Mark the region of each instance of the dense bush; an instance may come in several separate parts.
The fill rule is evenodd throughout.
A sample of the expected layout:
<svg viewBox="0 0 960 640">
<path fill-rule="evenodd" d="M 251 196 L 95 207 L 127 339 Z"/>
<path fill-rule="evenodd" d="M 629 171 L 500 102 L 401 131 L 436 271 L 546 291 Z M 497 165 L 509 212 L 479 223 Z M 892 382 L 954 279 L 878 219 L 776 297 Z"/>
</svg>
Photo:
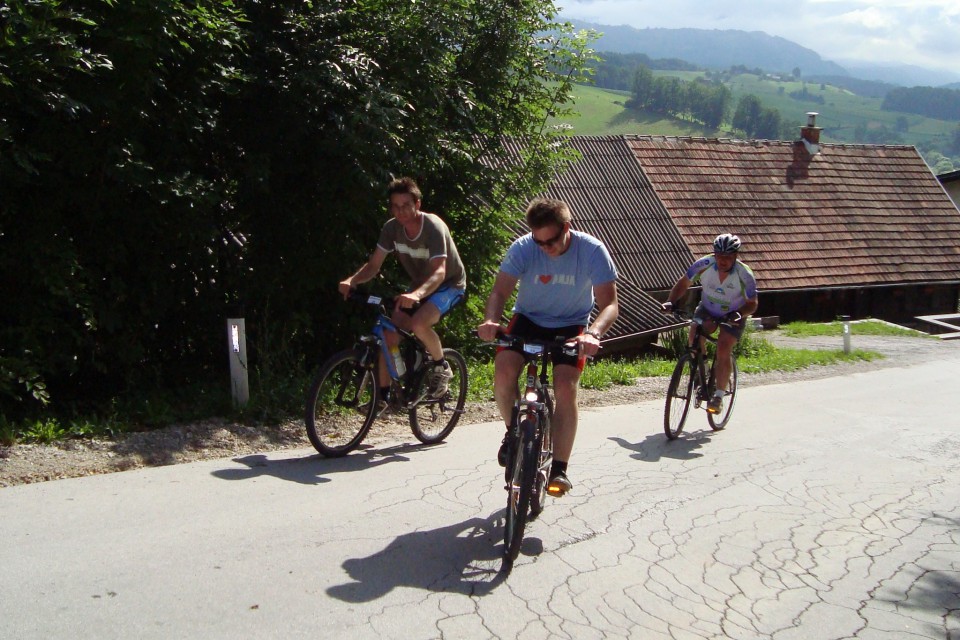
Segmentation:
<svg viewBox="0 0 960 640">
<path fill-rule="evenodd" d="M 589 56 L 586 38 L 552 26 L 553 2 L 508 0 L 411 3 L 399 0 L 233 1 L 200 0 L 140 3 L 105 0 L 11 0 L 0 6 L 0 332 L 0 414 L 15 420 L 38 412 L 101 413 L 151 390 L 226 381 L 224 318 L 239 315 L 247 319 L 252 379 L 269 395 L 286 395 L 279 380 L 295 378 L 360 325 L 338 300 L 335 283 L 366 259 L 386 215 L 382 188 L 390 175 L 414 175 L 425 189 L 425 209 L 445 215 L 458 241 L 476 299 L 505 239 L 502 222 L 543 185 L 563 155 L 544 123 L 548 115 L 562 115 Z M 529 156 L 507 157 L 501 136 L 523 137 Z"/>
</svg>

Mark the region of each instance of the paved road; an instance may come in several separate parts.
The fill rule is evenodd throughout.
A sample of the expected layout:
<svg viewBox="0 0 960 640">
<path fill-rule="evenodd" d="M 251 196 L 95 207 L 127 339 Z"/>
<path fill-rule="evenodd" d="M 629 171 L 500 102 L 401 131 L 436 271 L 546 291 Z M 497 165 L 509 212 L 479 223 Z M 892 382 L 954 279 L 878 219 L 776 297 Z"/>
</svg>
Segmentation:
<svg viewBox="0 0 960 640">
<path fill-rule="evenodd" d="M 708 432 L 703 414 L 697 414 L 689 436 L 669 444 L 662 435 L 660 402 L 585 411 L 571 474 L 577 485 L 567 498 L 552 501 L 531 528 L 521 556 L 509 576 L 501 571 L 502 479 L 493 459 L 501 432 L 492 424 L 462 428 L 445 445 L 429 448 L 402 445 L 328 461 L 301 450 L 0 489 L 0 638 L 437 638 L 732 638 L 821 639 L 960 638 L 960 423 L 956 409 L 960 360 L 954 350 L 937 362 L 798 383 L 742 389 L 733 425 L 722 433 Z"/>
</svg>

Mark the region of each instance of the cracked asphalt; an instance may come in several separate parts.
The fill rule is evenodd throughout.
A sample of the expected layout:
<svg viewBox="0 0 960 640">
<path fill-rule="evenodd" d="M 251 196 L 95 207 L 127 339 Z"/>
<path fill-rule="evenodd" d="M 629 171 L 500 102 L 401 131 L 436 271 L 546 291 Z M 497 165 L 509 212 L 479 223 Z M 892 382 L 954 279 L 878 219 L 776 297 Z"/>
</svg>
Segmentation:
<svg viewBox="0 0 960 640">
<path fill-rule="evenodd" d="M 570 474 L 576 486 L 567 497 L 550 501 L 540 518 L 530 524 L 522 552 L 510 573 L 501 567 L 504 494 L 501 470 L 494 461 L 501 428 L 493 423 L 459 428 L 443 446 L 380 446 L 334 461 L 296 450 L 4 488 L 0 493 L 0 638 L 374 638 L 378 639 L 589 638 L 960 639 L 960 420 L 957 416 L 960 349 L 945 349 L 918 363 L 801 382 L 742 388 L 730 427 L 712 433 L 702 412 L 692 415 L 685 435 L 673 443 L 664 439 L 661 401 L 584 410 Z"/>
</svg>

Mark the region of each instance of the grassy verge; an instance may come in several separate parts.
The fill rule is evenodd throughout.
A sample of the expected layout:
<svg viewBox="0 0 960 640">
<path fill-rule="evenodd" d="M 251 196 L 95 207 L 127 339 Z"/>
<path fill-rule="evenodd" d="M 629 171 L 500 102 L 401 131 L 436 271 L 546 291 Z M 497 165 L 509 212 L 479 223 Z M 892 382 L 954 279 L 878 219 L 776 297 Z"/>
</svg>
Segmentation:
<svg viewBox="0 0 960 640">
<path fill-rule="evenodd" d="M 760 373 L 774 371 L 793 371 L 813 366 L 826 366 L 845 362 L 872 361 L 884 357 L 880 353 L 856 349 L 845 355 L 842 349 L 832 350 L 812 350 L 775 347 L 761 338 L 753 338 L 753 347 L 750 353 L 738 355 L 739 370 L 746 373 Z M 673 359 L 640 358 L 636 359 L 608 359 L 591 362 L 584 370 L 581 381 L 582 388 L 602 390 L 618 385 L 632 385 L 640 378 L 667 376 L 671 374 L 676 363 Z M 469 365 L 470 386 L 468 401 L 490 400 L 493 383 L 493 362 L 474 362 Z"/>
<path fill-rule="evenodd" d="M 157 428 L 198 418 L 201 407 L 193 406 L 190 412 L 184 408 L 190 402 L 181 395 L 177 397 L 143 399 L 139 411 L 119 410 L 116 415 L 66 421 L 51 417 L 24 423 L 9 423 L 0 414 L 0 446 L 18 443 L 49 443 L 72 438 L 113 437 L 128 431 Z M 842 350 L 810 350 L 775 347 L 755 332 L 748 332 L 741 342 L 738 362 L 741 372 L 760 373 L 771 371 L 791 371 L 814 366 L 824 366 L 845 362 L 875 360 L 884 357 L 876 352 L 857 350 L 845 355 Z M 252 393 L 251 404 L 242 411 L 230 411 L 228 397 L 213 398 L 223 394 L 192 392 L 194 403 L 203 401 L 209 415 L 224 415 L 237 421 L 269 424 L 302 414 L 302 394 L 308 380 L 293 378 L 271 386 L 272 393 Z M 675 364 L 675 359 L 636 358 L 632 359 L 604 359 L 592 362 L 585 369 L 581 382 L 582 388 L 602 390 L 618 385 L 633 385 L 638 378 L 669 376 Z M 471 361 L 469 365 L 469 402 L 487 401 L 492 398 L 493 378 L 493 361 Z M 837 322 L 824 324 L 794 323 L 783 326 L 783 333 L 793 336 L 840 335 L 842 324 Z M 850 325 L 854 334 L 865 335 L 925 335 L 881 322 L 863 322 Z"/>
<path fill-rule="evenodd" d="M 851 321 L 850 327 L 851 335 L 897 336 L 918 337 L 934 337 L 922 332 L 877 320 Z M 785 324 L 781 329 L 784 335 L 792 337 L 842 336 L 843 323 L 839 321 L 834 322 L 821 323 L 796 322 Z"/>
</svg>

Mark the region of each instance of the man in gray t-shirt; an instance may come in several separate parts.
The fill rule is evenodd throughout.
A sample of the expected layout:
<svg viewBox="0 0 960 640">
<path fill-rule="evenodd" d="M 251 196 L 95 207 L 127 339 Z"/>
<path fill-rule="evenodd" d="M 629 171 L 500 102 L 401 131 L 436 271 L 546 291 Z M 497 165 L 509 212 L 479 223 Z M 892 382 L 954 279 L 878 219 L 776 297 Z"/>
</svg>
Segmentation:
<svg viewBox="0 0 960 640">
<path fill-rule="evenodd" d="M 438 216 L 420 211 L 422 193 L 412 178 L 399 178 L 388 184 L 389 205 L 392 218 L 383 226 L 377 246 L 366 263 L 355 273 L 339 283 L 339 291 L 346 298 L 354 287 L 370 280 L 378 274 L 388 254 L 396 252 L 400 263 L 412 280 L 407 291 L 398 296 L 391 320 L 400 328 L 412 332 L 422 341 L 436 365 L 430 372 L 430 396 L 443 397 L 453 373 L 444 357 L 441 340 L 433 328 L 465 295 L 466 273 L 448 227 Z M 381 357 L 379 365 L 379 385 L 384 399 L 390 383 L 386 364 Z M 399 335 L 388 330 L 384 335 L 389 348 L 399 345 Z M 419 308 L 412 310 L 419 303 Z"/>
</svg>

